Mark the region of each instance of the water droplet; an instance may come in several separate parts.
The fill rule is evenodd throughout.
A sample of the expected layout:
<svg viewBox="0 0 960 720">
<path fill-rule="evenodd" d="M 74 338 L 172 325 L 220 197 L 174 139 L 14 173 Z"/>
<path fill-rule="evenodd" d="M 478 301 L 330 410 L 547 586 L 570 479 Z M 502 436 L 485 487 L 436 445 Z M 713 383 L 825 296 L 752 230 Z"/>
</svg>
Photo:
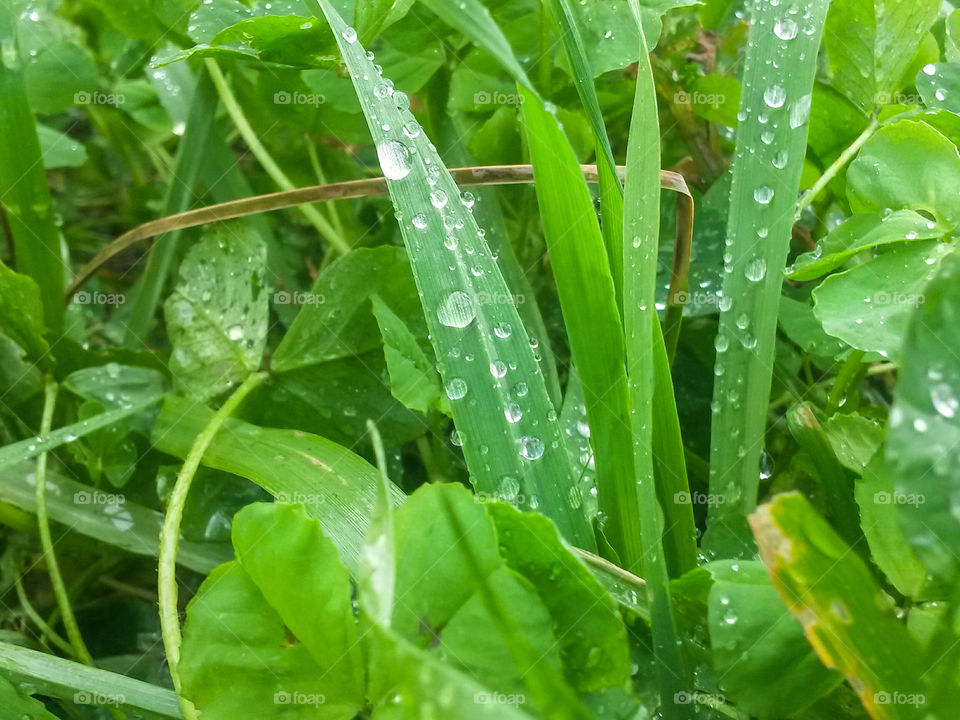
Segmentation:
<svg viewBox="0 0 960 720">
<path fill-rule="evenodd" d="M 543 441 L 537 437 L 529 436 L 523 436 L 520 440 L 520 455 L 529 460 L 536 460 L 543 456 L 545 448 Z"/>
<path fill-rule="evenodd" d="M 340 34 L 347 43 L 352 44 L 356 42 L 357 38 L 357 33 L 355 29 L 351 27 L 346 27 Z"/>
<path fill-rule="evenodd" d="M 940 383 L 931 387 L 931 399 L 935 409 L 941 415 L 946 418 L 951 418 L 955 417 L 957 411 L 960 406 L 960 402 L 950 386 L 945 383 Z"/>
<path fill-rule="evenodd" d="M 766 270 L 766 264 L 764 259 L 758 256 L 752 259 L 747 265 L 744 271 L 745 277 L 749 280 L 756 282 L 761 280 L 764 278 Z"/>
<path fill-rule="evenodd" d="M 468 393 L 468 387 L 466 382 L 463 378 L 455 377 L 450 379 L 446 386 L 446 392 L 448 397 L 452 400 L 457 400 L 462 398 Z"/>
<path fill-rule="evenodd" d="M 507 421 L 511 423 L 516 423 L 521 419 L 523 414 L 519 404 L 511 402 L 506 405 L 504 412 Z"/>
<path fill-rule="evenodd" d="M 440 209 L 444 208 L 446 206 L 448 199 L 446 194 L 443 190 L 437 189 L 430 194 L 431 203 L 435 208 Z"/>
<path fill-rule="evenodd" d="M 494 334 L 501 339 L 506 339 L 510 337 L 512 329 L 510 322 L 499 322 L 493 327 Z"/>
<path fill-rule="evenodd" d="M 811 94 L 807 94 L 794 103 L 790 110 L 790 127 L 796 129 L 805 124 L 809 120 L 812 98 Z"/>
<path fill-rule="evenodd" d="M 460 291 L 454 291 L 442 301 L 437 311 L 438 319 L 442 324 L 448 327 L 463 328 L 467 327 L 476 318 L 476 309 L 472 300 L 467 293 Z"/>
<path fill-rule="evenodd" d="M 502 378 L 506 375 L 507 371 L 507 366 L 502 361 L 498 360 L 490 364 L 489 368 L 490 372 L 493 377 L 498 379 Z"/>
<path fill-rule="evenodd" d="M 401 142 L 394 140 L 385 140 L 378 145 L 377 150 L 380 164 L 386 178 L 392 180 L 400 180 L 407 176 L 411 171 L 409 149 Z"/>
<path fill-rule="evenodd" d="M 427 220 L 426 215 L 422 213 L 418 213 L 412 217 L 411 221 L 414 227 L 421 230 L 427 228 Z"/>
<path fill-rule="evenodd" d="M 788 41 L 793 39 L 797 36 L 798 28 L 796 22 L 789 18 L 778 18 L 775 23 L 774 30 L 775 33 L 780 39 Z"/>
<path fill-rule="evenodd" d="M 775 109 L 783 106 L 786 99 L 786 93 L 784 87 L 778 84 L 775 84 L 768 87 L 764 92 L 764 102 L 770 107 Z"/>
<path fill-rule="evenodd" d="M 243 329 L 241 325 L 235 325 L 230 327 L 228 331 L 228 336 L 230 340 L 235 341 L 240 341 L 243 337 Z"/>
<path fill-rule="evenodd" d="M 754 196 L 756 202 L 762 205 L 767 205 L 772 201 L 774 194 L 774 190 L 768 186 L 760 186 L 755 189 Z"/>
</svg>

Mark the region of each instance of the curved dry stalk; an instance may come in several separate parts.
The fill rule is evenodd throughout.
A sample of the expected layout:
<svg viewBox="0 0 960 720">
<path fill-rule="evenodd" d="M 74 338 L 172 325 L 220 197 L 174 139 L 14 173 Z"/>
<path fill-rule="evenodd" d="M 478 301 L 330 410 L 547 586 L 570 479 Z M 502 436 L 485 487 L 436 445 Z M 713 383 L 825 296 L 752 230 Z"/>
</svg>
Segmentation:
<svg viewBox="0 0 960 720">
<path fill-rule="evenodd" d="M 376 177 L 287 190 L 225 202 L 172 215 L 143 224 L 123 234 L 111 243 L 81 269 L 67 290 L 65 298 L 67 302 L 102 265 L 139 242 L 171 231 L 204 225 L 254 214 L 295 207 L 302 204 L 359 198 L 387 194 L 386 178 Z M 486 185 L 524 184 L 533 182 L 533 165 L 503 165 L 499 166 L 480 166 L 450 169 L 451 174 L 458 185 L 464 187 Z M 692 196 L 682 175 L 671 171 L 661 171 L 661 187 L 679 193 L 685 199 L 678 208 L 683 207 L 692 230 L 693 205 Z M 586 181 L 594 183 L 598 181 L 597 165 L 582 165 Z M 678 247 L 687 242 L 686 253 L 689 257 L 689 237 L 680 238 L 682 223 L 678 223 Z"/>
</svg>

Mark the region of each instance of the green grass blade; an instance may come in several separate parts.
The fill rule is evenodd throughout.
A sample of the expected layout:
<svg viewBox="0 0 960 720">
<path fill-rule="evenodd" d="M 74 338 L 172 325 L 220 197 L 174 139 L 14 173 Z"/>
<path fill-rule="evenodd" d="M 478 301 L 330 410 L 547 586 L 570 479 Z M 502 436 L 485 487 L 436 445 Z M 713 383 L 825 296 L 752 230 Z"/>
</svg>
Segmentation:
<svg viewBox="0 0 960 720">
<path fill-rule="evenodd" d="M 772 377 L 779 300 L 799 190 L 800 175 L 804 161 L 811 94 L 817 64 L 818 50 L 828 4 L 827 0 L 813 0 L 802 15 L 790 14 L 790 3 L 755 2 L 752 12 L 749 42 L 746 53 L 727 239 L 730 262 L 726 264 L 722 287 L 724 303 L 721 307 L 711 444 L 710 493 L 725 500 L 710 507 L 705 545 L 709 551 L 727 555 L 745 552 L 751 541 L 744 517 L 755 507 Z"/>
<path fill-rule="evenodd" d="M 604 533 L 626 570 L 639 570 L 642 553 L 634 483 L 623 335 L 610 268 L 590 194 L 573 151 L 556 120 L 536 97 L 522 88 L 524 118 L 546 242 L 556 282 L 574 363 L 581 383 L 597 468 L 600 510 L 605 516 Z"/>
<path fill-rule="evenodd" d="M 332 27 L 373 135 L 419 290 L 428 327 L 474 486 L 485 493 L 523 495 L 525 508 L 539 510 L 553 519 L 569 542 L 588 549 L 594 547 L 593 534 L 581 506 L 569 500 L 574 481 L 559 426 L 527 334 L 509 290 L 469 207 L 435 150 L 407 108 L 408 100 L 383 79 L 356 39 L 356 31 L 346 25 L 327 0 L 319 2 Z"/>
<path fill-rule="evenodd" d="M 194 185 L 203 165 L 207 160 L 208 147 L 212 137 L 218 97 L 209 73 L 203 71 L 195 89 L 183 137 L 179 145 L 174 168 L 164 201 L 164 216 L 187 210 L 194 198 Z M 145 341 L 157 312 L 157 308 L 177 252 L 181 231 L 175 231 L 158 238 L 151 249 L 147 266 L 140 278 L 135 291 L 127 324 L 126 341 L 130 344 L 138 344 Z"/>
<path fill-rule="evenodd" d="M 84 665 L 43 653 L 0 641 L 0 673 L 11 680 L 33 686 L 38 694 L 84 705 L 84 696 L 91 699 L 90 704 L 95 704 L 99 698 L 104 698 L 99 704 L 116 701 L 118 706 L 145 718 L 182 718 L 176 695 L 172 691 L 118 674 Z"/>
<path fill-rule="evenodd" d="M 31 277 L 40 288 L 46 326 L 53 333 L 59 333 L 63 316 L 64 266 L 61 260 L 60 233 L 56 224 L 34 119 L 27 98 L 24 74 L 17 38 L 17 18 L 12 4 L 4 2 L 0 6 L 0 128 L 0 215 L 5 215 L 12 237 L 18 271 Z"/>
<path fill-rule="evenodd" d="M 660 188 L 659 124 L 653 76 L 644 34 L 641 28 L 637 87 L 629 135 L 624 200 L 624 318 L 635 475 L 635 483 L 631 483 L 632 503 L 638 507 L 643 547 L 643 567 L 651 616 L 651 626 L 663 716 L 669 720 L 692 717 L 692 707 L 676 703 L 677 694 L 693 688 L 680 654 L 669 586 L 669 577 L 663 542 L 664 527 L 657 495 L 653 446 L 654 398 L 657 381 L 669 383 L 669 378 L 656 378 L 657 364 L 655 360 L 654 333 L 659 333 L 655 302 L 656 273 L 659 235 Z M 634 0 L 633 8 L 640 28 L 640 9 Z M 681 507 L 676 502 L 663 508 Z"/>
</svg>

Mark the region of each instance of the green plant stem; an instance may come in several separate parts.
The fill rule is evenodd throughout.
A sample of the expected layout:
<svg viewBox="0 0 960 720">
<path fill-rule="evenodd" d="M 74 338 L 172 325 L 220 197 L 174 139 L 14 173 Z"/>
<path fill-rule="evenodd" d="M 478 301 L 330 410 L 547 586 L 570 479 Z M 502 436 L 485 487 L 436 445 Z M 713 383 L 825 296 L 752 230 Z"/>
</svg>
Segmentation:
<svg viewBox="0 0 960 720">
<path fill-rule="evenodd" d="M 283 171 L 263 145 L 250 124 L 237 101 L 216 61 L 208 58 L 205 63 L 223 104 L 239 132 L 255 157 L 270 177 L 282 190 L 289 191 L 295 189 L 295 185 Z M 331 245 L 341 254 L 347 254 L 352 247 L 337 232 L 331 223 L 314 207 L 306 205 L 299 207 L 306 218 Z"/>
<path fill-rule="evenodd" d="M 225 422 L 233 413 L 247 395 L 261 384 L 267 377 L 267 373 L 256 373 L 249 376 L 229 397 L 196 437 L 179 473 L 168 504 L 161 533 L 158 557 L 158 589 L 161 632 L 169 670 L 186 720 L 197 720 L 198 715 L 192 703 L 181 695 L 181 685 L 178 671 L 179 655 L 182 638 L 179 622 L 178 605 L 178 588 L 176 578 L 176 564 L 181 524 L 187 497 L 195 474 L 203 456 Z"/>
<path fill-rule="evenodd" d="M 852 381 L 856 376 L 860 369 L 864 355 L 864 351 L 858 350 L 853 350 L 839 370 L 834 383 L 828 395 L 827 402 L 827 410 L 828 414 L 832 414 L 838 410 L 843 399 L 847 392 Z"/>
<path fill-rule="evenodd" d="M 93 666 L 93 660 L 81 636 L 54 550 L 46 503 L 46 484 L 47 452 L 43 452 L 37 457 L 36 468 L 36 511 L 39 535 L 44 559 L 61 614 L 64 627 L 75 656 L 85 664 Z M 50 432 L 58 390 L 57 383 L 48 375 L 44 387 L 44 401 L 40 432 L 42 436 Z"/>
<path fill-rule="evenodd" d="M 74 648 L 55 631 L 39 614 L 30 601 L 24 589 L 21 576 L 18 571 L 14 580 L 15 588 L 18 600 L 26 615 L 39 629 L 43 638 L 69 656 L 74 657 Z"/>
<path fill-rule="evenodd" d="M 802 195 L 798 204 L 797 217 L 801 215 L 806 208 L 810 206 L 813 202 L 842 169 L 852 160 L 862 147 L 873 135 L 879 129 L 879 123 L 876 117 L 873 117 L 868 125 L 849 147 L 844 150 L 841 154 L 825 171 L 814 185 Z"/>
</svg>

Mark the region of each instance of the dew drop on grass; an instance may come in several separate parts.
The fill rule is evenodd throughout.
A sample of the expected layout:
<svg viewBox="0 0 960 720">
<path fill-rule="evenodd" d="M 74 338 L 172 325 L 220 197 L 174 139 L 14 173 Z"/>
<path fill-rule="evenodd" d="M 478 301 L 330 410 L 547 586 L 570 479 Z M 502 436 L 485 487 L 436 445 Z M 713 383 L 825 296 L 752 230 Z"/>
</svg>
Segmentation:
<svg viewBox="0 0 960 720">
<path fill-rule="evenodd" d="M 462 398 L 467 394 L 468 386 L 465 380 L 459 377 L 455 377 L 450 379 L 446 386 L 446 392 L 448 397 L 452 400 L 457 400 Z"/>
<path fill-rule="evenodd" d="M 754 194 L 754 198 L 758 204 L 767 205 L 772 201 L 774 194 L 774 190 L 768 186 L 760 186 L 755 189 Z"/>
<path fill-rule="evenodd" d="M 808 94 L 795 102 L 790 109 L 790 127 L 796 129 L 804 125 L 809 120 L 812 99 L 812 95 Z"/>
<path fill-rule="evenodd" d="M 243 327 L 239 325 L 235 325 L 230 327 L 228 331 L 228 336 L 230 340 L 235 341 L 240 341 L 243 337 Z"/>
<path fill-rule="evenodd" d="M 715 339 L 714 345 L 717 352 L 720 353 L 725 352 L 727 349 L 729 344 L 726 336 L 722 334 L 718 334 Z"/>
<path fill-rule="evenodd" d="M 406 145 L 396 140 L 384 140 L 377 147 L 379 162 L 386 178 L 392 180 L 399 180 L 404 178 L 411 172 L 410 157 L 410 152 Z"/>
<path fill-rule="evenodd" d="M 470 296 L 462 291 L 453 291 L 441 303 L 437 311 L 438 321 L 448 327 L 465 328 L 476 318 L 476 309 Z"/>
<path fill-rule="evenodd" d="M 426 215 L 422 213 L 417 213 L 419 214 L 414 215 L 411 221 L 414 227 L 420 230 L 426 229 L 427 225 L 427 220 Z"/>
<path fill-rule="evenodd" d="M 947 383 L 941 383 L 934 385 L 931 389 L 931 399 L 934 407 L 939 414 L 946 418 L 954 418 L 960 405 L 960 401 L 954 393 L 952 388 Z"/>
<path fill-rule="evenodd" d="M 511 423 L 516 423 L 521 419 L 523 414 L 519 404 L 511 402 L 506 405 L 504 412 L 507 421 Z"/>
<path fill-rule="evenodd" d="M 520 440 L 520 455 L 528 460 L 536 460 L 543 456 L 545 448 L 543 441 L 539 438 L 531 436 L 523 436 Z"/>
<path fill-rule="evenodd" d="M 502 361 L 498 360 L 490 364 L 489 368 L 490 372 L 493 377 L 498 379 L 502 378 L 506 375 L 507 371 L 507 366 Z"/>
<path fill-rule="evenodd" d="M 341 33 L 342 37 L 347 43 L 352 44 L 356 42 L 358 37 L 357 33 L 355 29 L 351 27 L 346 27 Z"/>
<path fill-rule="evenodd" d="M 775 84 L 768 87 L 764 92 L 764 101 L 769 107 L 774 109 L 782 107 L 784 105 L 786 98 L 786 92 L 782 85 Z"/>
<path fill-rule="evenodd" d="M 774 30 L 775 34 L 782 40 L 788 41 L 793 39 L 797 36 L 798 28 L 796 22 L 789 18 L 778 18 L 775 23 Z"/>
<path fill-rule="evenodd" d="M 494 333 L 498 338 L 502 339 L 506 339 L 510 337 L 512 328 L 510 323 L 506 322 L 500 322 L 495 325 L 493 329 Z"/>
<path fill-rule="evenodd" d="M 511 476 L 504 476 L 499 485 L 499 489 L 501 497 L 508 500 L 516 497 L 520 491 L 520 485 L 517 479 Z"/>
<path fill-rule="evenodd" d="M 453 235 L 447 235 L 444 240 L 444 244 L 447 249 L 452 250 L 456 250 L 459 244 L 457 237 Z"/>
<path fill-rule="evenodd" d="M 433 191 L 430 195 L 431 204 L 437 209 L 442 209 L 446 206 L 448 199 L 446 194 L 441 188 Z"/>
<path fill-rule="evenodd" d="M 752 259 L 747 265 L 744 271 L 745 277 L 749 280 L 755 282 L 761 281 L 764 277 L 766 272 L 766 264 L 764 259 L 758 256 Z"/>
</svg>

